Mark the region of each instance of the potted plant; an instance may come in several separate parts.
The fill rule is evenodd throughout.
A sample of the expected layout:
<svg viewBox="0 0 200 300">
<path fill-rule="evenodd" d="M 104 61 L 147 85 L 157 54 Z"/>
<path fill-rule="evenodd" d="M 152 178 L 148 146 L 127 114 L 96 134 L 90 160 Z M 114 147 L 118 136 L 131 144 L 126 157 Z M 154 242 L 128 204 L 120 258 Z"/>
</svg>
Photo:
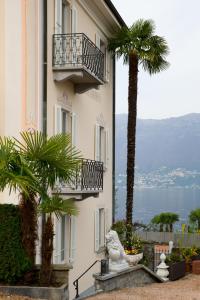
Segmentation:
<svg viewBox="0 0 200 300">
<path fill-rule="evenodd" d="M 197 248 L 193 246 L 193 247 L 186 248 L 182 248 L 181 253 L 182 251 L 182 255 L 185 260 L 186 264 L 186 272 L 191 272 L 192 261 L 194 260 L 198 260 L 199 258 L 199 252 L 198 248 Z"/>
<path fill-rule="evenodd" d="M 124 246 L 125 252 L 127 255 L 127 259 L 128 263 L 132 266 L 138 264 L 139 261 L 143 258 L 142 245 L 141 239 L 135 234 L 133 230 L 133 226 L 130 224 L 126 224 L 126 238 L 124 242 Z"/>
<path fill-rule="evenodd" d="M 186 263 L 179 249 L 174 249 L 174 251 L 168 256 L 166 260 L 166 264 L 169 265 L 169 280 L 173 281 L 185 276 L 186 270 Z"/>
<path fill-rule="evenodd" d="M 141 239 L 135 234 L 134 229 L 134 225 L 132 224 L 127 224 L 126 221 L 122 220 L 118 221 L 112 225 L 112 229 L 116 231 L 127 255 L 126 259 L 128 263 L 132 266 L 132 265 L 136 265 L 143 257 L 142 247 L 143 249 L 143 247 Z"/>
</svg>

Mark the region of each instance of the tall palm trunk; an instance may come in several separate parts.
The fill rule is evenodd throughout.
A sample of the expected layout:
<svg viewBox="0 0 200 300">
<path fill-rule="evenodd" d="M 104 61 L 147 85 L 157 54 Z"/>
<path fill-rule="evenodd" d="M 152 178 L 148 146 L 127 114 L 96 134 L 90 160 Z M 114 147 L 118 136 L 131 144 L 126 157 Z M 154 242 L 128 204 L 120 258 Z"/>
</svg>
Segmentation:
<svg viewBox="0 0 200 300">
<path fill-rule="evenodd" d="M 134 182 L 134 175 L 135 159 L 136 137 L 136 130 L 137 108 L 137 93 L 138 71 L 138 58 L 136 53 L 131 53 L 129 56 L 129 77 L 128 100 L 128 119 L 127 142 L 127 188 L 126 211 L 126 219 L 127 223 L 131 224 L 133 215 L 133 204 Z"/>
<path fill-rule="evenodd" d="M 34 193 L 30 192 L 29 193 L 28 197 L 27 195 L 26 197 L 24 193 L 21 193 L 21 197 L 19 205 L 20 213 L 22 221 L 21 223 L 22 237 L 22 243 L 25 250 L 32 264 L 36 263 L 35 262 L 36 248 L 36 241 L 38 236 L 37 233 L 37 206 Z"/>
</svg>

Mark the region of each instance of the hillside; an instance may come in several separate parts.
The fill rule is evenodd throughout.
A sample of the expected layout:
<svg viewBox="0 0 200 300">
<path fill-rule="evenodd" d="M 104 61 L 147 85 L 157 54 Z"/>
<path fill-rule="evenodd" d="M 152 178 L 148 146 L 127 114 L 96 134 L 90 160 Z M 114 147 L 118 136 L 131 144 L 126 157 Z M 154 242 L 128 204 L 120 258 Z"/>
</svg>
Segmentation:
<svg viewBox="0 0 200 300">
<path fill-rule="evenodd" d="M 136 165 L 140 172 L 150 172 L 158 169 L 164 166 L 169 169 L 184 168 L 188 170 L 196 170 L 200 171 L 200 114 L 189 114 L 184 116 L 159 120 L 147 119 L 138 119 L 137 127 L 136 158 Z M 126 167 L 126 133 L 127 115 L 123 114 L 116 115 L 116 168 L 117 174 L 121 173 L 125 173 Z"/>
</svg>

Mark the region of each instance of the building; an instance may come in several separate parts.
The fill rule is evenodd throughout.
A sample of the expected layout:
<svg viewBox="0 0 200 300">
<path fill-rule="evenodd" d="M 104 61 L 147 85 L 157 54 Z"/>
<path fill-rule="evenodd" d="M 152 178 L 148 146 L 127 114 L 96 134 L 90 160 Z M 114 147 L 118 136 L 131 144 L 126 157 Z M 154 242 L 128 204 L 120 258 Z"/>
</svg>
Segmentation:
<svg viewBox="0 0 200 300">
<path fill-rule="evenodd" d="M 69 283 L 70 298 L 75 297 L 73 282 L 95 261 L 104 257 L 104 238 L 112 223 L 113 197 L 113 177 L 114 147 L 113 142 L 115 99 L 115 61 L 107 49 L 107 41 L 124 23 L 110 0 L 1 0 L 0 5 L 1 40 L 0 49 L 0 135 L 11 135 L 18 136 L 21 130 L 36 129 L 42 130 L 49 135 L 62 132 L 69 132 L 72 136 L 72 142 L 81 152 L 83 158 L 82 167 L 78 173 L 76 182 L 70 186 L 60 183 L 57 188 L 65 199 L 76 198 L 79 213 L 78 217 L 63 216 L 60 220 L 55 219 L 55 234 L 53 263 L 70 266 Z M 80 279 L 79 288 L 81 292 L 93 284 L 92 274 L 100 269 L 97 263 L 85 276 Z M 12 200 L 17 201 L 17 196 L 10 197 L 5 193 L 0 196 L 0 202 Z"/>
</svg>

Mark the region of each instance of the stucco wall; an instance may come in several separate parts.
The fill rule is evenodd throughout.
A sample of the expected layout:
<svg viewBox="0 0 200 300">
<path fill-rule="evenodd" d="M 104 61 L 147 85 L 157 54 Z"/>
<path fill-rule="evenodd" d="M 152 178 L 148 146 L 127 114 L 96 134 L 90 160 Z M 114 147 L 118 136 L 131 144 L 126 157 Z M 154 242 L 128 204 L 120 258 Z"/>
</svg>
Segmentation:
<svg viewBox="0 0 200 300">
<path fill-rule="evenodd" d="M 77 119 L 77 146 L 84 158 L 94 159 L 95 131 L 95 124 L 100 121 L 104 123 L 105 127 L 109 129 L 110 138 L 109 141 L 109 162 L 108 167 L 104 174 L 104 191 L 100 193 L 98 198 L 91 197 L 81 202 L 77 202 L 79 213 L 77 218 L 76 245 L 76 255 L 72 270 L 69 273 L 69 284 L 70 300 L 75 296 L 73 282 L 82 273 L 97 259 L 103 258 L 103 253 L 99 254 L 95 253 L 94 236 L 95 238 L 95 225 L 94 220 L 96 208 L 105 208 L 106 214 L 106 226 L 108 231 L 112 221 L 112 131 L 112 102 L 113 98 L 112 77 L 112 62 L 110 57 L 110 73 L 109 82 L 99 87 L 98 90 L 93 89 L 82 94 L 75 94 L 73 85 L 69 80 L 61 83 L 53 81 L 52 60 L 52 35 L 54 32 L 54 0 L 48 1 L 48 98 L 48 135 L 54 134 L 54 108 L 55 104 L 69 103 L 71 106 L 72 111 L 76 113 Z M 100 30 L 101 24 L 96 25 L 80 5 L 75 0 L 75 6 L 77 10 L 77 32 L 84 32 L 95 44 L 95 36 L 97 32 L 103 40 L 106 40 L 105 33 Z M 80 280 L 80 291 L 85 289 L 93 284 L 94 280 L 92 276 L 93 273 L 99 271 L 100 266 L 98 263 L 90 272 Z"/>
</svg>

